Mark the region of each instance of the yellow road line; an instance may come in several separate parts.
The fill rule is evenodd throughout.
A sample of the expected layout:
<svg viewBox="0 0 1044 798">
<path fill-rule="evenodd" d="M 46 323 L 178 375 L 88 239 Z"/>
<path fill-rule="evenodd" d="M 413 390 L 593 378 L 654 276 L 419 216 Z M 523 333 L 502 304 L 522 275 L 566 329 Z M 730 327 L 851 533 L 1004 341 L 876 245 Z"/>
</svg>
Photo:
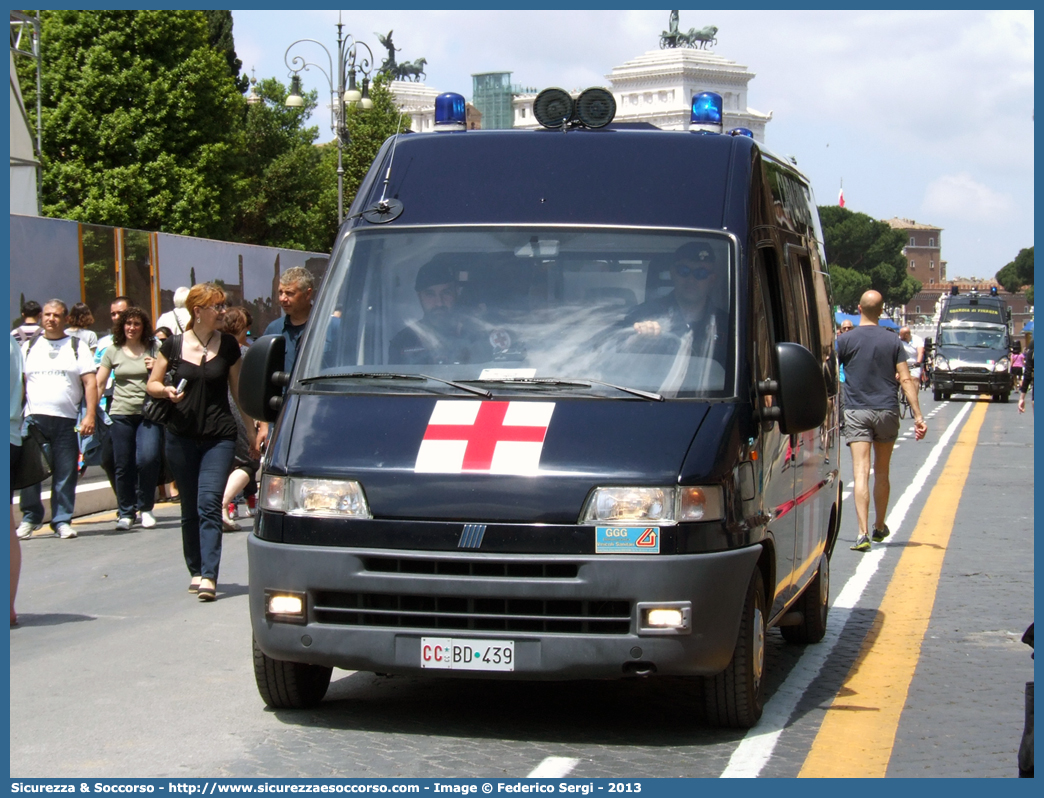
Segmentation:
<svg viewBox="0 0 1044 798">
<path fill-rule="evenodd" d="M 988 405 L 980 404 L 973 409 L 931 493 L 896 568 L 874 622 L 847 677 L 829 709 L 800 772 L 799 777 L 884 777 L 890 760 L 897 728 L 920 654 L 921 646 L 931 615 L 940 574 L 959 502 Z"/>
</svg>

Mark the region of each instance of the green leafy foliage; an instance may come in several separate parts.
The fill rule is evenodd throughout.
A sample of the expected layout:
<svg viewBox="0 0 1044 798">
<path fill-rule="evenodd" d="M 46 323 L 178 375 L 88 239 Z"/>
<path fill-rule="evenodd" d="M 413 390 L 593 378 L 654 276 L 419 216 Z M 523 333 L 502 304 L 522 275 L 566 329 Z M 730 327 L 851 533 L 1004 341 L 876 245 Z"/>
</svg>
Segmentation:
<svg viewBox="0 0 1044 798">
<path fill-rule="evenodd" d="M 224 239 L 232 230 L 234 138 L 245 103 L 231 78 L 227 61 L 209 42 L 206 16 L 197 11 L 44 11 L 43 16 L 43 210 L 46 215 L 104 224 Z M 23 79 L 27 109 L 35 106 L 35 82 Z"/>
<path fill-rule="evenodd" d="M 1034 247 L 1021 249 L 1015 259 L 1004 266 L 996 275 L 995 279 L 1008 292 L 1014 294 L 1025 288 L 1028 302 L 1033 305 L 1034 265 Z"/>
<path fill-rule="evenodd" d="M 95 224 L 174 233 L 271 246 L 328 252 L 337 234 L 337 143 L 316 146 L 318 127 L 307 124 L 327 86 L 308 92 L 304 109 L 285 108 L 287 89 L 277 79 L 262 80 L 256 88 L 263 101 L 250 106 L 242 95 L 249 85 L 235 50 L 229 11 L 44 11 L 42 17 L 43 214 Z M 346 125 L 350 138 L 343 153 L 345 213 L 383 141 L 409 125 L 394 105 L 386 76 L 379 76 L 371 87 L 372 110 L 348 109 Z M 27 59 L 17 59 L 26 108 L 35 116 L 35 73 Z"/>
<path fill-rule="evenodd" d="M 287 108 L 284 104 L 288 91 L 277 79 L 266 79 L 257 84 L 257 92 L 263 102 L 248 107 L 239 136 L 236 193 L 239 199 L 232 236 L 234 240 L 255 244 L 316 251 L 328 251 L 333 235 L 329 228 L 331 223 L 336 227 L 335 209 L 330 219 L 324 218 L 323 193 L 336 172 L 327 173 L 322 164 L 325 147 L 314 147 L 319 129 L 305 126 L 305 121 L 317 105 L 318 94 L 314 90 L 306 94 L 304 108 Z"/>
<path fill-rule="evenodd" d="M 904 233 L 863 213 L 858 213 L 836 206 L 818 206 L 824 234 L 824 242 L 835 301 L 844 312 L 855 313 L 861 296 L 868 288 L 881 292 L 887 306 L 905 305 L 921 288 L 921 283 L 907 274 L 907 261 L 902 252 L 906 242 Z"/>
<path fill-rule="evenodd" d="M 238 90 L 241 94 L 246 92 L 249 87 L 249 80 L 245 75 L 241 75 L 242 62 L 236 55 L 233 36 L 233 18 L 230 10 L 209 10 L 203 12 L 207 19 L 209 40 L 212 47 L 224 55 L 229 68 L 229 72 Z"/>
</svg>

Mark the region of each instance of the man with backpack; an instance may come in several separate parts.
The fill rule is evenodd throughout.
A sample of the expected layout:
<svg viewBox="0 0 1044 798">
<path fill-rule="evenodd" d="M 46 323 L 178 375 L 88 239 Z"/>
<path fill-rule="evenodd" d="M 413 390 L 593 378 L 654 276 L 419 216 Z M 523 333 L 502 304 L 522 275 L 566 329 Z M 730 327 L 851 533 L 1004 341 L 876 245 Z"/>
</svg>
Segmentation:
<svg viewBox="0 0 1044 798">
<path fill-rule="evenodd" d="M 81 404 L 86 398 L 86 407 L 79 429 L 85 436 L 93 433 L 98 399 L 93 358 L 89 348 L 78 339 L 65 333 L 68 309 L 62 300 L 49 300 L 42 309 L 42 330 L 22 345 L 26 386 L 26 413 L 30 424 L 35 425 L 49 445 L 52 464 L 51 527 L 62 539 L 77 537 L 70 523 L 74 509 L 79 449 L 76 426 Z M 41 485 L 36 485 L 21 490 L 19 503 L 23 514 L 22 521 L 16 531 L 19 538 L 27 538 L 43 525 L 44 508 L 41 499 Z"/>
<path fill-rule="evenodd" d="M 40 330 L 39 319 L 41 308 L 39 304 L 33 300 L 26 300 L 23 304 L 21 309 L 22 317 L 20 325 L 10 332 L 20 346 Z"/>
</svg>

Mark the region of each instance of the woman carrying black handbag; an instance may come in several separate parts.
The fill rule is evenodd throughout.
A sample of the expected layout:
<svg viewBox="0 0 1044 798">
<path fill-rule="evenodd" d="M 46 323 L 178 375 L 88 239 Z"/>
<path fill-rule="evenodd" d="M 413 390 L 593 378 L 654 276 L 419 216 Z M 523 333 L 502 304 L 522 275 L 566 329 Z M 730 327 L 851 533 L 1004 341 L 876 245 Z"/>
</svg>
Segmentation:
<svg viewBox="0 0 1044 798">
<path fill-rule="evenodd" d="M 166 427 L 166 456 L 180 490 L 183 551 L 191 579 L 189 590 L 197 593 L 200 601 L 215 600 L 222 541 L 222 496 L 233 461 L 237 429 L 230 407 L 229 394 L 237 404 L 241 353 L 236 338 L 223 332 L 226 294 L 219 286 L 206 282 L 192 287 L 184 305 L 191 315 L 183 338 L 177 374 L 179 381 L 185 380 L 184 392 L 178 393 L 175 386 L 164 385 L 164 377 L 173 352 L 173 338 L 163 342 L 146 388 L 151 396 L 170 399 L 174 407 Z"/>
</svg>

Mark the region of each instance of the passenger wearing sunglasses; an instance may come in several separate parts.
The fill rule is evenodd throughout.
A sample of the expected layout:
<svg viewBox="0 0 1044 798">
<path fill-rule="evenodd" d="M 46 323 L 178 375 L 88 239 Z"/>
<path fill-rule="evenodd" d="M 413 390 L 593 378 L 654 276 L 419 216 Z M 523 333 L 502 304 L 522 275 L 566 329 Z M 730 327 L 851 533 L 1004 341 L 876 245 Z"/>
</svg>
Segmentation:
<svg viewBox="0 0 1044 798">
<path fill-rule="evenodd" d="M 673 255 L 670 270 L 673 289 L 668 295 L 647 301 L 630 312 L 624 321 L 638 335 L 652 338 L 666 334 L 682 338 L 690 337 L 692 354 L 715 359 L 724 362 L 727 340 L 727 313 L 714 305 L 713 299 L 720 282 L 725 279 L 723 264 L 718 263 L 713 249 L 707 243 L 691 242 L 680 246 Z"/>
</svg>

